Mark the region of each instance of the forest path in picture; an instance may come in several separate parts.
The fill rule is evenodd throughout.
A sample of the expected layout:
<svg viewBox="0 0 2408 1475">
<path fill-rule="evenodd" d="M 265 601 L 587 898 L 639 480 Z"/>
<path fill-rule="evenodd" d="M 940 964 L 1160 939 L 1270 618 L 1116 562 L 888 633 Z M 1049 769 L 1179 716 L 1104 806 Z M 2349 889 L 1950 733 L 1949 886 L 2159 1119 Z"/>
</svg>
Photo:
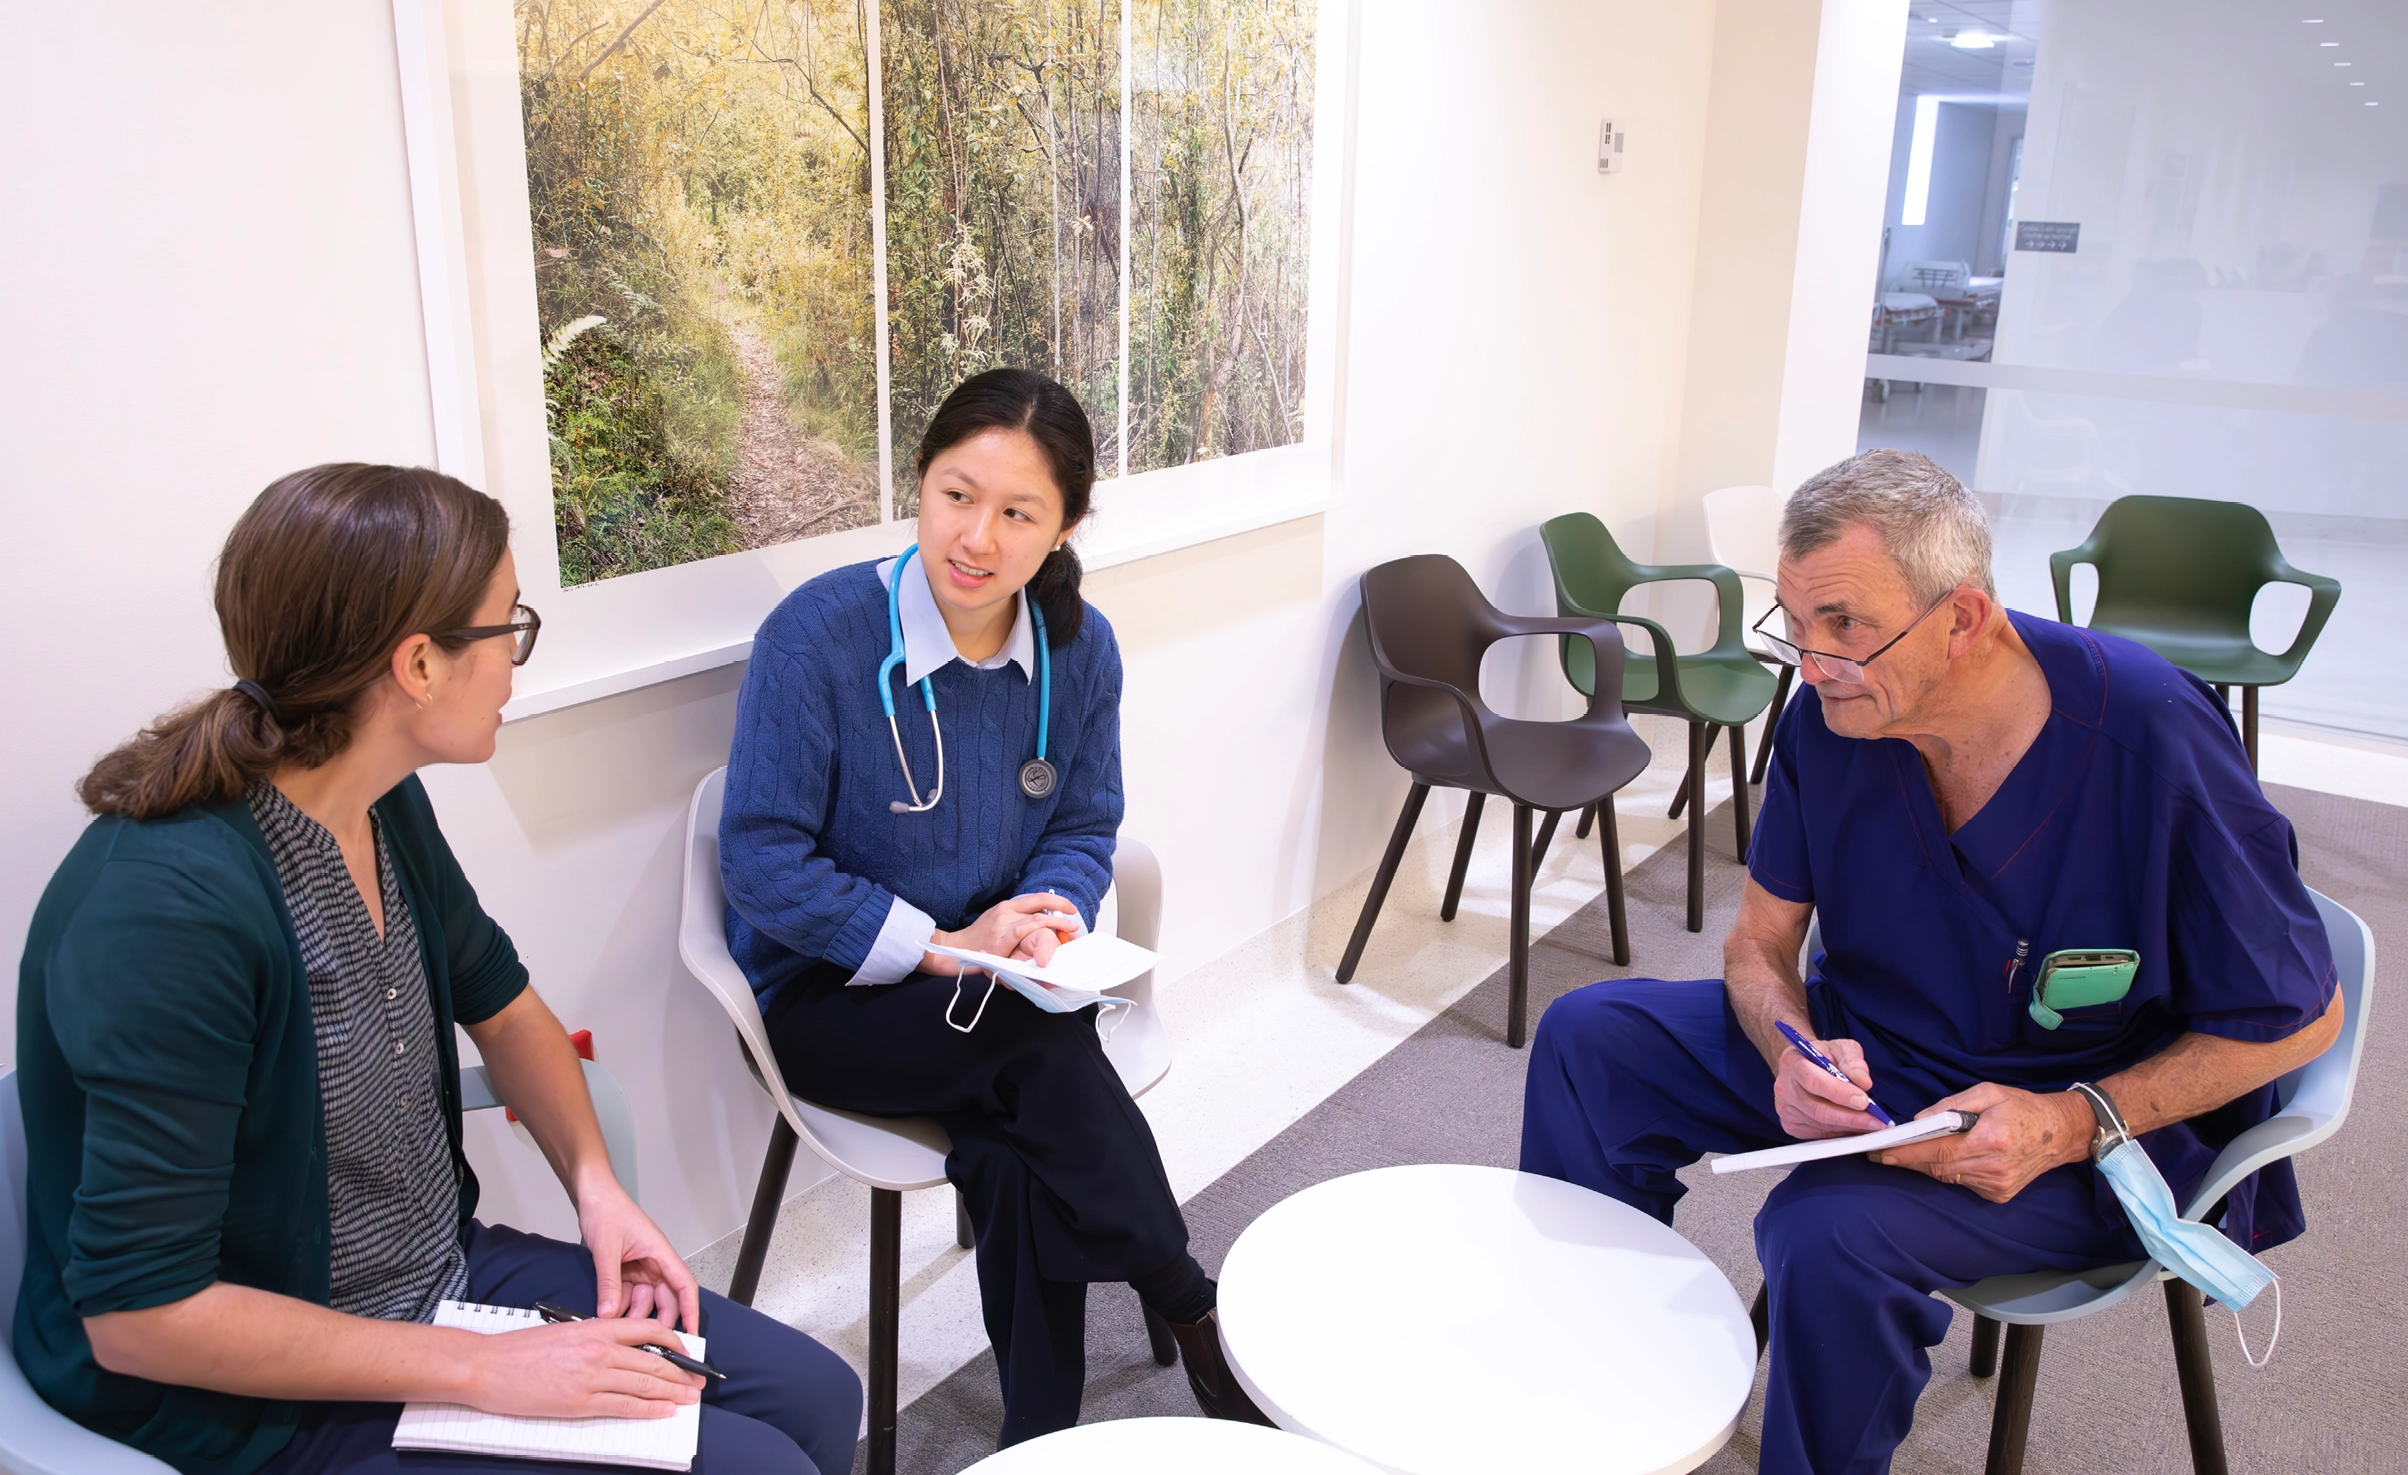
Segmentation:
<svg viewBox="0 0 2408 1475">
<path fill-rule="evenodd" d="M 876 524 L 880 517 L 874 470 L 851 462 L 840 447 L 810 435 L 794 423 L 783 387 L 783 374 L 770 338 L 750 322 L 729 323 L 741 379 L 742 409 L 728 499 L 742 547 L 760 548 L 839 530 Z"/>
</svg>

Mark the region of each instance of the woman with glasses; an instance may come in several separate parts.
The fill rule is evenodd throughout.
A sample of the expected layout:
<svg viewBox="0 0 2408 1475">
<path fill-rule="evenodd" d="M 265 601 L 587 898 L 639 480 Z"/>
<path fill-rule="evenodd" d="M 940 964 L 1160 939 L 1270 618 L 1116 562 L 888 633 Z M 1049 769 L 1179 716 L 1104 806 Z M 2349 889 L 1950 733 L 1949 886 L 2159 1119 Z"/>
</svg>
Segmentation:
<svg viewBox="0 0 2408 1475">
<path fill-rule="evenodd" d="M 54 875 L 30 927 L 18 1001 L 19 1083 L 28 1141 L 28 1240 L 14 1351 L 35 1388 L 70 1417 L 185 1470 L 229 1474 L 401 1470 L 391 1439 L 403 1401 L 442 1401 L 509 1415 L 659 1417 L 700 1401 L 699 1471 L 813 1474 L 850 1468 L 860 1409 L 859 1381 L 837 1357 L 801 1334 L 707 1292 L 614 1177 L 574 1051 L 445 843 L 415 769 L 490 758 L 515 667 L 531 655 L 540 622 L 519 600 L 505 512 L 494 500 L 430 470 L 324 465 L 275 481 L 239 519 L 220 558 L 214 597 L 236 682 L 168 715 L 98 762 L 79 788 L 95 819 Z M 454 1023 L 476 1042 L 494 1085 L 537 1139 L 576 1206 L 582 1246 L 477 1221 L 478 1183 L 463 1157 Z M 428 1326 L 442 1300 L 521 1307 L 550 1302 L 590 1318 L 492 1336 Z M 702 1334 L 722 1379 L 710 1384 L 647 1350 L 674 1327 Z M 523 1470 L 516 1460 L 414 1452 L 406 1468 L 447 1472 Z"/>
</svg>

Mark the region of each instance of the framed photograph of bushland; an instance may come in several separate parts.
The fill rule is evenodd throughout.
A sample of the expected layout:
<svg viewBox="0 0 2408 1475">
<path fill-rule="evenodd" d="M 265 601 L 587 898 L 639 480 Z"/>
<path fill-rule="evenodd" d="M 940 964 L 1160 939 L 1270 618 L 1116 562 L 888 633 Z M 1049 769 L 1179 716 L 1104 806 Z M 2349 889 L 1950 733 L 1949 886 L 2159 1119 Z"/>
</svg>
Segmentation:
<svg viewBox="0 0 2408 1475">
<path fill-rule="evenodd" d="M 1315 10 L 1303 0 L 1130 0 L 1133 85 L 1127 112 L 1131 157 L 1129 472 L 1140 472 L 1292 444 L 1303 439 L 1314 151 Z"/>
<path fill-rule="evenodd" d="M 875 523 L 881 518 L 867 34 L 861 0 L 516 0 L 513 7 L 556 528 L 564 583 L 584 582 Z"/>
<path fill-rule="evenodd" d="M 1347 114 L 1355 0 L 394 0 L 438 459 L 512 508 L 525 587 L 569 591 L 545 611 L 560 678 L 513 704 L 514 717 L 741 657 L 754 624 L 787 588 L 823 569 L 902 548 L 917 512 L 915 445 L 934 407 L 967 375 L 1006 364 L 1048 372 L 1077 392 L 1097 433 L 1101 481 L 1079 548 L 1098 567 L 1309 513 L 1335 495 L 1335 410 L 1344 348 Z"/>
</svg>

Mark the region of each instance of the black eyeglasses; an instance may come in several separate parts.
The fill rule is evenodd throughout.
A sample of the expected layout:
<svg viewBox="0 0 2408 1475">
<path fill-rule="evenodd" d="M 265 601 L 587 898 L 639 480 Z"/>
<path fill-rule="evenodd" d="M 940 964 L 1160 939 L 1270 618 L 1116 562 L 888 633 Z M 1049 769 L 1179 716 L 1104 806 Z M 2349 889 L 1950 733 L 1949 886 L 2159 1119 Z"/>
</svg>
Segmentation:
<svg viewBox="0 0 2408 1475">
<path fill-rule="evenodd" d="M 513 666 L 523 666 L 531 654 L 541 627 L 540 616 L 529 606 L 518 604 L 513 607 L 513 619 L 507 624 L 463 627 L 442 632 L 436 638 L 446 641 L 470 642 L 509 635 L 515 637 L 511 659 Z"/>
<path fill-rule="evenodd" d="M 1865 683 L 1864 668 L 1906 638 L 1922 621 L 1952 598 L 1956 591 L 1952 589 L 1928 607 L 1898 635 L 1870 654 L 1859 658 L 1802 648 L 1789 640 L 1764 629 L 1765 623 L 1776 615 L 1782 615 L 1786 629 L 1787 613 L 1777 604 L 1751 627 L 1752 632 L 1760 636 L 1775 656 L 1794 666 L 1802 666 L 1805 657 L 1812 656 L 1828 678 L 1844 684 L 1857 685 Z"/>
</svg>

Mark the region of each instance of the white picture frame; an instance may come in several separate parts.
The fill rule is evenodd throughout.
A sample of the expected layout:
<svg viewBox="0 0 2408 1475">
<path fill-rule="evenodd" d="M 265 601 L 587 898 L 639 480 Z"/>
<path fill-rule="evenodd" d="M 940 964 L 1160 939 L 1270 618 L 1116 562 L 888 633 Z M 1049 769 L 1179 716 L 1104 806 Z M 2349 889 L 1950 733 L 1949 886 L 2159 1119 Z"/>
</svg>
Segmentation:
<svg viewBox="0 0 2408 1475">
<path fill-rule="evenodd" d="M 504 715 L 509 722 L 745 660 L 755 628 L 787 593 L 819 572 L 899 552 L 913 541 L 913 521 L 900 520 L 563 588 L 555 540 L 523 133 L 511 0 L 394 0 L 437 467 L 501 500 L 518 531 L 513 543 L 523 596 L 543 612 L 546 639 Z M 1092 515 L 1075 543 L 1089 569 L 1112 566 L 1323 512 L 1339 496 L 1352 226 L 1357 0 L 1320 0 L 1317 16 L 1313 195 L 1304 439 L 1291 446 L 1097 482 Z M 880 431 L 883 498 L 891 502 L 895 450 Z M 883 179 L 873 182 L 874 227 L 883 234 Z M 875 0 L 870 0 L 872 39 L 879 35 Z"/>
</svg>

